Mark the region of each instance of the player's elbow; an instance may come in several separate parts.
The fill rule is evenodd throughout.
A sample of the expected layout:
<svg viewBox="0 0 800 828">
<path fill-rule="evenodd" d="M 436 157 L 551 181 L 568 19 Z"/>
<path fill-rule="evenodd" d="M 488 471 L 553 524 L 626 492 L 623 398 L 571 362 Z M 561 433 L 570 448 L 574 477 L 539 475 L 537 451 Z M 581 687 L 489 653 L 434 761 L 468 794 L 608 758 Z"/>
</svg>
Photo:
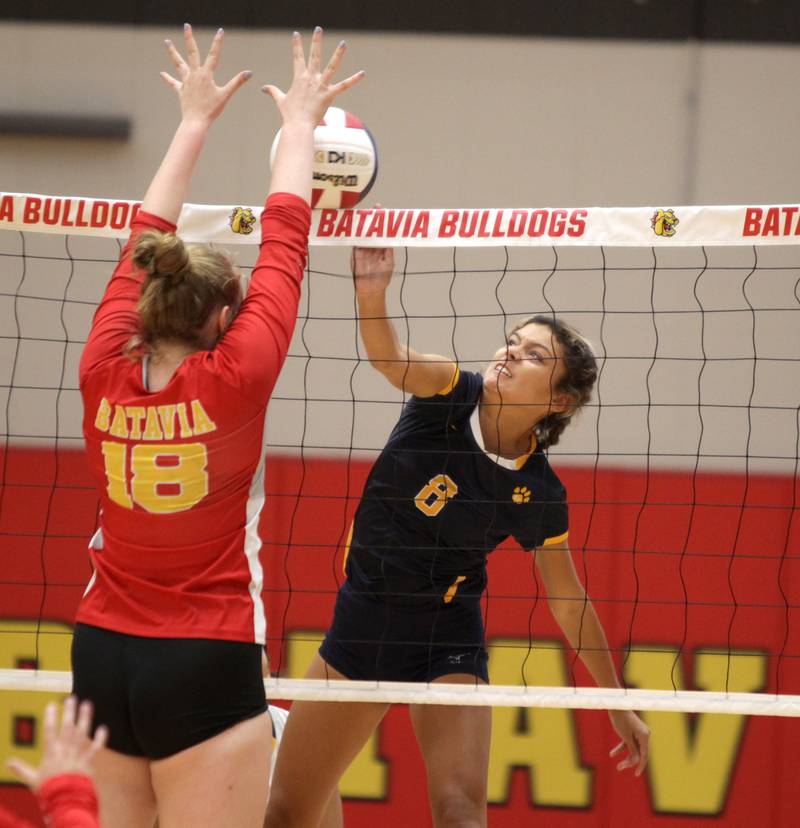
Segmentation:
<svg viewBox="0 0 800 828">
<path fill-rule="evenodd" d="M 404 386 L 404 380 L 407 373 L 407 366 L 398 359 L 380 358 L 370 358 L 370 365 L 384 376 L 389 383 L 402 390 Z"/>
</svg>

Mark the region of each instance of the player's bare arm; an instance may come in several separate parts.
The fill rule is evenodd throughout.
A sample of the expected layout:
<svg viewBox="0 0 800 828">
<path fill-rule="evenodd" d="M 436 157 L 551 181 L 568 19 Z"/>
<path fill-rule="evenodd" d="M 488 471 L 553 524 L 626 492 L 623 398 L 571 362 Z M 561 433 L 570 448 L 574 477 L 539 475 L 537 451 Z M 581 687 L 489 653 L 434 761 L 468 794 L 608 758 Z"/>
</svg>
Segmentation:
<svg viewBox="0 0 800 828">
<path fill-rule="evenodd" d="M 384 375 L 391 384 L 408 393 L 421 397 L 429 397 L 439 393 L 451 383 L 456 369 L 455 362 L 437 354 L 422 354 L 400 342 L 388 313 L 386 302 L 386 291 L 391 281 L 394 270 L 394 251 L 390 248 L 354 248 L 351 262 L 358 308 L 359 328 L 371 364 Z"/>
<path fill-rule="evenodd" d="M 567 542 L 535 550 L 536 562 L 547 592 L 550 609 L 572 648 L 577 652 L 598 686 L 619 687 L 620 683 L 602 625 L 576 572 Z M 618 711 L 608 711 L 612 724 L 622 741 L 610 751 L 612 757 L 627 748 L 627 754 L 617 765 L 618 771 L 633 767 L 636 777 L 642 773 L 647 762 L 650 731 L 634 711 Z"/>
</svg>

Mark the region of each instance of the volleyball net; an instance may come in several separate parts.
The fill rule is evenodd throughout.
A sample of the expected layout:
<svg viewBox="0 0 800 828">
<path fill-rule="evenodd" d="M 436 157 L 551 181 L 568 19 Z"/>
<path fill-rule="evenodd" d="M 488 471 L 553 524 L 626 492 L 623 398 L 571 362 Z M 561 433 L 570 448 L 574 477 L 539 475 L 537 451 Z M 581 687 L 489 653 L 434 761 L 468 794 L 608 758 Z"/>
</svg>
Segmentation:
<svg viewBox="0 0 800 828">
<path fill-rule="evenodd" d="M 683 207 L 634 209 L 315 210 L 309 262 L 295 337 L 267 413 L 266 503 L 261 528 L 270 660 L 277 677 L 267 680 L 273 697 L 425 703 L 617 708 L 800 715 L 800 635 L 795 621 L 800 599 L 798 484 L 800 446 L 800 209 L 792 206 Z M 570 512 L 569 542 L 579 574 L 603 623 L 625 690 L 595 688 L 576 655 L 564 645 L 547 606 L 560 596 L 546 595 L 532 555 L 507 542 L 489 556 L 489 587 L 483 601 L 492 687 L 302 681 L 299 676 L 330 620 L 350 525 L 367 473 L 398 417 L 405 398 L 370 366 L 358 337 L 347 247 L 354 245 L 398 247 L 389 311 L 401 339 L 419 351 L 443 353 L 467 369 L 481 370 L 514 323 L 535 314 L 557 315 L 594 343 L 600 376 L 593 399 L 550 452 L 550 461 L 567 488 Z M 90 575 L 86 546 L 97 524 L 99 503 L 83 460 L 77 364 L 95 310 L 138 205 L 134 202 L 0 194 L 0 537 L 4 551 L 0 587 L 0 690 L 67 692 L 72 617 Z M 255 261 L 259 208 L 186 206 L 178 227 L 183 238 L 229 247 L 246 275 Z"/>
</svg>

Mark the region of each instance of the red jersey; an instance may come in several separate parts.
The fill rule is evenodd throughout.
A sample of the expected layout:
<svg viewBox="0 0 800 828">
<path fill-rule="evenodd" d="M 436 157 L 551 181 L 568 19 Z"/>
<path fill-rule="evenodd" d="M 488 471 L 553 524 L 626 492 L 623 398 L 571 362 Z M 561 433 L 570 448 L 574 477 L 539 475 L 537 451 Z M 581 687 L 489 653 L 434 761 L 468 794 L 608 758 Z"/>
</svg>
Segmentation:
<svg viewBox="0 0 800 828">
<path fill-rule="evenodd" d="M 54 776 L 46 780 L 35 792 L 41 811 L 47 825 L 51 828 L 99 828 L 98 805 L 94 786 L 90 777 L 82 774 L 69 773 Z M 0 828 L 33 828 L 32 823 L 17 817 L 7 811 L 0 809 Z"/>
<path fill-rule="evenodd" d="M 266 623 L 261 599 L 262 579 L 257 528 L 263 501 L 263 439 L 266 405 L 286 355 L 296 319 L 310 223 L 310 208 L 300 197 L 283 193 L 269 196 L 262 217 L 262 244 L 247 294 L 233 322 L 212 351 L 198 351 L 185 358 L 163 390 L 151 393 L 144 386 L 143 365 L 122 353 L 138 329 L 138 304 L 144 275 L 130 261 L 137 235 L 149 228 L 174 233 L 175 225 L 140 210 L 133 223 L 131 235 L 96 313 L 80 365 L 80 387 L 84 405 L 83 431 L 90 467 L 101 495 L 100 527 L 89 547 L 95 571 L 78 610 L 77 621 L 139 636 L 207 638 L 264 643 Z"/>
</svg>

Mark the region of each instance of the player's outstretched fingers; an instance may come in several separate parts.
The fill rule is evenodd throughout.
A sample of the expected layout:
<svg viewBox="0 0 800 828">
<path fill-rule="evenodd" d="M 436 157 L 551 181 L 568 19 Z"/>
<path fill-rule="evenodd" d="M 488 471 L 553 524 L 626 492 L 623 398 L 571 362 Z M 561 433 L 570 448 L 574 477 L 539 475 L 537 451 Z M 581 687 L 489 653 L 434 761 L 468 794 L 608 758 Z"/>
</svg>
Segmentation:
<svg viewBox="0 0 800 828">
<path fill-rule="evenodd" d="M 83 700 L 78 707 L 78 713 L 75 731 L 76 738 L 81 739 L 88 739 L 91 728 L 91 724 L 93 716 L 93 706 L 90 700 Z"/>
<path fill-rule="evenodd" d="M 97 726 L 94 736 L 90 742 L 90 735 L 94 710 L 91 701 L 85 700 L 79 704 L 76 725 L 69 734 L 75 761 L 79 761 L 88 764 L 99 750 L 106 745 L 108 737 L 108 728 L 104 725 Z M 62 726 L 61 739 L 66 741 L 67 737 Z"/>
<path fill-rule="evenodd" d="M 188 74 L 189 70 L 188 66 L 171 39 L 165 39 L 164 43 L 167 49 L 170 59 L 182 81 Z"/>
<path fill-rule="evenodd" d="M 322 74 L 321 81 L 322 85 L 329 85 L 339 65 L 347 47 L 346 41 L 341 40 L 331 56 L 325 69 Z"/>
<path fill-rule="evenodd" d="M 234 76 L 222 89 L 224 103 L 227 102 L 233 95 L 239 89 L 252 77 L 253 73 L 249 70 L 245 70 Z"/>
<path fill-rule="evenodd" d="M 186 46 L 187 58 L 187 63 L 190 68 L 196 68 L 200 66 L 200 61 L 199 50 L 193 34 L 192 26 L 188 23 L 184 23 L 184 37 Z"/>
<path fill-rule="evenodd" d="M 181 88 L 181 83 L 166 72 L 160 72 L 160 76 L 165 83 L 172 89 L 177 93 L 179 93 Z"/>
<path fill-rule="evenodd" d="M 214 73 L 219 64 L 224 38 L 224 32 L 223 28 L 219 28 L 215 34 L 213 39 L 207 56 L 204 65 Z"/>
<path fill-rule="evenodd" d="M 6 767 L 18 778 L 26 785 L 31 788 L 35 788 L 38 778 L 36 769 L 21 760 L 12 758 L 6 761 Z"/>
<path fill-rule="evenodd" d="M 276 104 L 280 105 L 285 97 L 285 93 L 277 87 L 273 85 L 267 85 L 263 86 L 261 91 L 270 96 L 274 100 Z"/>
<path fill-rule="evenodd" d="M 350 88 L 362 80 L 365 75 L 365 70 L 360 70 L 344 80 L 332 86 L 330 91 L 331 91 L 332 98 L 337 96 L 346 90 Z"/>
<path fill-rule="evenodd" d="M 101 725 L 96 728 L 92 743 L 89 749 L 87 757 L 90 763 L 96 754 L 107 744 L 109 733 L 108 727 L 104 725 Z"/>
<path fill-rule="evenodd" d="M 296 78 L 305 71 L 306 65 L 304 51 L 302 42 L 302 38 L 299 32 L 295 31 L 292 36 L 293 73 Z"/>
<path fill-rule="evenodd" d="M 74 750 L 74 745 L 80 741 L 80 732 L 82 725 L 88 729 L 91 719 L 91 705 L 88 711 L 89 721 L 84 721 L 86 713 L 83 703 L 79 709 L 75 696 L 68 696 L 63 703 L 60 728 L 58 734 L 50 738 L 46 734 L 45 739 L 46 749 L 58 749 L 63 753 Z"/>
<path fill-rule="evenodd" d="M 43 739 L 45 750 L 54 743 L 57 737 L 57 719 L 58 715 L 57 706 L 54 702 L 50 702 L 46 706 L 44 714 L 43 729 Z M 72 702 L 73 715 L 75 700 L 72 695 L 65 700 L 64 705 L 64 710 Z"/>
<path fill-rule="evenodd" d="M 312 37 L 308 61 L 308 71 L 315 74 L 319 73 L 321 64 L 322 44 L 323 29 L 318 25 L 314 30 Z"/>
</svg>

